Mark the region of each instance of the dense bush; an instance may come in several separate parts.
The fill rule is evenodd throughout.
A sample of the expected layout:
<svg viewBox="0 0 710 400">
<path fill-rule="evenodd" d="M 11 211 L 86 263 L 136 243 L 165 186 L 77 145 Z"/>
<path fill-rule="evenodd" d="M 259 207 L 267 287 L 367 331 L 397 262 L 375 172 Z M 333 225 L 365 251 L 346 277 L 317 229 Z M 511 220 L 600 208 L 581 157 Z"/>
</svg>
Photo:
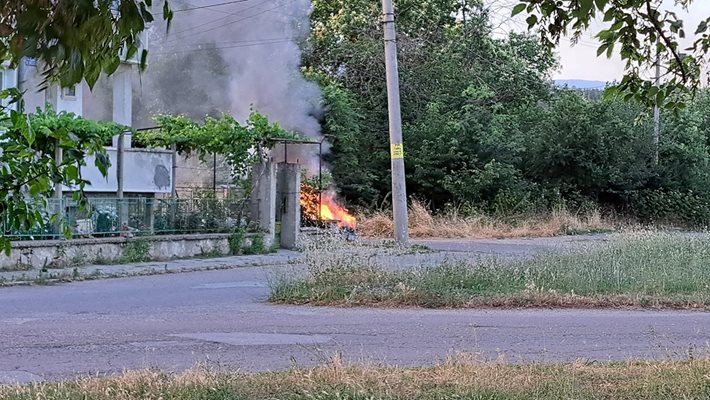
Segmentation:
<svg viewBox="0 0 710 400">
<path fill-rule="evenodd" d="M 479 4 L 448 0 L 425 2 L 403 0 L 399 17 L 403 120 L 409 195 L 428 201 L 435 210 L 454 203 L 474 212 L 507 214 L 533 213 L 560 207 L 575 209 L 593 207 L 610 208 L 630 213 L 647 222 L 674 222 L 702 226 L 710 222 L 710 95 L 701 92 L 682 112 L 663 114 L 658 165 L 654 161 L 652 112 L 642 105 L 588 91 L 580 92 L 557 88 L 549 81 L 556 59 L 532 38 L 514 34 L 504 39 L 493 37 L 486 10 Z M 390 185 L 385 83 L 381 64 L 380 33 L 376 20 L 377 7 L 358 1 L 314 2 L 313 48 L 304 59 L 312 77 L 322 85 L 328 110 L 324 118 L 324 132 L 335 139 L 328 161 L 343 196 L 353 204 L 378 207 L 389 200 Z M 466 19 L 449 18 L 465 12 Z"/>
</svg>

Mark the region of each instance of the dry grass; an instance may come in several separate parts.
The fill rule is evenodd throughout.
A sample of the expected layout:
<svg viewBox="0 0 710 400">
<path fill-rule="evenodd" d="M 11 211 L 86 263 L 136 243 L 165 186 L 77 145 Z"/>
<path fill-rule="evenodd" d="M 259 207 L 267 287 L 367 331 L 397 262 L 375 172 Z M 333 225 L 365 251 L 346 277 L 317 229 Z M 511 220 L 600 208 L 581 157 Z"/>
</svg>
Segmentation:
<svg viewBox="0 0 710 400">
<path fill-rule="evenodd" d="M 519 221 L 510 222 L 487 216 L 464 216 L 455 210 L 439 215 L 433 215 L 421 202 L 413 200 L 409 208 L 409 222 L 410 236 L 414 238 L 467 238 L 476 239 L 499 238 L 546 237 L 570 234 L 608 232 L 614 230 L 619 226 L 618 222 L 603 218 L 597 210 L 584 215 L 574 214 L 564 210 L 558 210 L 542 216 L 523 218 Z M 393 237 L 393 222 L 390 214 L 383 212 L 358 217 L 358 233 L 364 237 L 373 238 Z"/>
<path fill-rule="evenodd" d="M 513 366 L 502 363 L 478 363 L 475 358 L 459 356 L 435 367 L 406 369 L 356 366 L 347 365 L 339 358 L 320 368 L 277 373 L 245 374 L 218 372 L 200 368 L 174 375 L 149 370 L 130 372 L 110 379 L 84 379 L 72 382 L 39 384 L 20 387 L 0 387 L 0 398 L 7 400 L 56 400 L 75 399 L 98 400 L 170 400 L 306 399 L 335 400 L 358 399 L 416 399 L 427 400 L 450 399 L 636 399 L 641 400 L 710 399 L 710 362 L 703 360 L 680 362 L 627 362 L 612 364 L 591 364 L 583 362 L 561 365 L 535 365 Z"/>
</svg>

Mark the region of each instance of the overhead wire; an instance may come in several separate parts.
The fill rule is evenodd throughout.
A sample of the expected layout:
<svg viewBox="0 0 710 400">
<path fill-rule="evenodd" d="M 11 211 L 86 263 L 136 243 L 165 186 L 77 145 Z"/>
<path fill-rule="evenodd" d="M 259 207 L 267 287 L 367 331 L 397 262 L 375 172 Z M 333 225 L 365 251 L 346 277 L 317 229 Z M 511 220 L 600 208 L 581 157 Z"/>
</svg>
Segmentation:
<svg viewBox="0 0 710 400">
<path fill-rule="evenodd" d="M 230 15 L 238 15 L 240 14 L 228 11 L 208 8 L 206 11 L 223 14 Z M 302 16 L 283 12 L 278 12 L 278 14 L 287 16 L 291 16 L 295 18 L 300 17 Z M 186 2 L 185 4 L 192 6 L 191 4 Z M 271 12 L 275 12 L 273 9 Z M 250 0 L 244 0 L 247 1 L 252 1 Z"/>
<path fill-rule="evenodd" d="M 217 30 L 234 24 L 240 22 L 262 15 L 266 13 L 277 9 L 285 5 L 294 1 L 295 0 L 288 0 L 284 3 L 278 2 L 277 6 L 264 10 L 262 10 L 254 14 L 228 22 L 222 25 L 214 27 L 200 31 L 191 34 L 193 37 Z M 199 26 L 193 27 L 177 33 L 175 35 L 179 35 L 193 29 L 227 19 L 231 16 L 226 17 L 221 19 L 208 22 Z M 176 41 L 185 39 L 185 36 L 177 36 L 179 37 L 174 37 L 166 41 L 166 43 L 171 43 Z M 262 4 L 258 4 L 242 11 L 242 12 L 250 10 Z"/>
<path fill-rule="evenodd" d="M 283 37 L 285 38 L 255 39 L 238 41 L 202 43 L 190 44 L 193 47 L 197 46 L 199 48 L 181 49 L 175 49 L 175 51 L 170 51 L 170 49 L 165 49 L 159 53 L 155 53 L 155 55 L 165 55 L 207 51 L 267 45 L 286 43 L 296 39 Z M 216 30 L 220 29 L 235 23 L 241 22 L 279 8 L 281 5 L 268 9 L 262 10 L 255 14 L 229 22 L 225 24 L 194 33 L 192 36 L 196 36 Z M 189 28 L 177 33 L 178 35 L 194 29 L 228 19 L 232 16 L 238 16 L 242 14 L 230 12 L 209 9 L 211 11 L 228 14 L 226 17 L 211 21 L 204 24 Z M 190 9 L 197 9 L 242 2 L 246 2 L 251 0 L 238 0 L 209 6 L 193 7 Z M 598 48 L 598 44 L 583 40 L 579 40 L 575 43 L 582 46 Z M 183 37 L 172 37 L 164 43 L 172 43 L 185 38 Z M 257 4 L 241 11 L 242 13 L 258 7 L 263 4 Z M 569 41 L 571 45 L 573 40 L 566 37 L 562 39 Z M 287 3 L 293 1 L 295 0 L 288 0 Z"/>
<path fill-rule="evenodd" d="M 207 9 L 229 5 L 238 3 L 242 3 L 251 1 L 253 0 L 234 0 L 230 1 L 216 4 L 205 5 L 201 6 L 191 6 L 188 8 L 179 9 L 175 10 L 170 10 L 174 13 L 203 9 Z M 155 13 L 155 15 L 163 15 L 163 11 L 158 13 Z"/>
<path fill-rule="evenodd" d="M 275 39 L 269 40 L 257 41 L 250 43 L 242 43 L 228 46 L 216 47 L 208 47 L 197 49 L 192 49 L 172 51 L 168 51 L 164 52 L 156 53 L 153 55 L 168 55 L 188 53 L 201 52 L 215 50 L 219 50 L 250 47 L 272 45 L 276 44 L 289 43 L 294 39 L 288 38 L 282 39 Z"/>
<path fill-rule="evenodd" d="M 236 13 L 231 13 L 225 17 L 214 20 L 208 21 L 202 24 L 196 25 L 177 32 L 172 34 L 179 36 L 183 34 L 205 26 L 224 21 L 230 19 L 231 16 L 240 15 Z M 262 4 L 257 4 L 240 11 L 245 12 L 255 8 Z"/>
<path fill-rule="evenodd" d="M 283 40 L 292 40 L 292 37 L 274 37 L 272 38 L 259 38 L 239 40 L 234 40 L 215 42 L 217 41 L 211 42 L 194 43 L 186 45 L 187 46 L 201 48 L 208 46 L 217 47 L 227 46 L 237 44 L 244 44 L 249 43 L 266 41 Z M 176 50 L 184 49 L 184 47 L 173 47 L 171 48 L 166 48 L 160 49 L 165 51 Z"/>
<path fill-rule="evenodd" d="M 188 44 L 190 48 L 180 47 L 176 47 L 164 49 L 153 55 L 169 55 L 217 50 L 261 46 L 270 46 L 278 44 L 287 43 L 295 40 L 295 38 L 289 37 L 281 38 L 257 39 L 218 42 L 212 42 Z M 247 20 L 274 10 L 294 0 L 289 0 L 284 3 L 279 1 L 277 6 L 228 22 L 219 26 L 217 26 L 191 34 L 190 37 L 194 37 L 212 31 L 223 28 L 232 24 Z M 229 14 L 226 17 L 213 20 L 197 26 L 191 27 L 179 32 L 178 35 L 191 31 L 197 28 L 209 25 L 226 20 L 233 16 L 239 16 L 264 4 L 259 3 L 238 12 L 219 11 L 208 8 L 207 10 L 220 13 Z M 163 43 L 171 44 L 180 40 L 186 39 L 185 35 L 170 38 Z M 232 2 L 220 3 L 220 5 L 227 4 Z M 250 0 L 241 0 L 242 3 Z M 193 10 L 198 7 L 192 7 Z"/>
</svg>

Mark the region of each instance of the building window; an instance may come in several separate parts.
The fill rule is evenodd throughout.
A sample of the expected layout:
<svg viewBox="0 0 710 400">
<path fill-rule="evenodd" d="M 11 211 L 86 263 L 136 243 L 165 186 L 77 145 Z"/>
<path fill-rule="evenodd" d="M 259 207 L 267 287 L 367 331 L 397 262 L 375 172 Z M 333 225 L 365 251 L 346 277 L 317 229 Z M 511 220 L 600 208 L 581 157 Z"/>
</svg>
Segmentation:
<svg viewBox="0 0 710 400">
<path fill-rule="evenodd" d="M 76 98 L 76 87 L 75 85 L 71 85 L 73 86 L 63 88 L 62 97 L 67 98 L 72 98 L 70 99 Z"/>
</svg>

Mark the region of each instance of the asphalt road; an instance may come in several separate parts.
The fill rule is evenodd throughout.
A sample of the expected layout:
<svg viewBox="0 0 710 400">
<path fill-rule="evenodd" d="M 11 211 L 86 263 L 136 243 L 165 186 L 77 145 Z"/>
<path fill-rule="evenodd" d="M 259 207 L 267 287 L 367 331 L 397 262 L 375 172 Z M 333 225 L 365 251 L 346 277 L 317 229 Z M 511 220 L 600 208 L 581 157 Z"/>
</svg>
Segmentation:
<svg viewBox="0 0 710 400">
<path fill-rule="evenodd" d="M 80 375 L 110 374 L 128 369 L 155 367 L 170 371 L 181 370 L 203 363 L 216 367 L 254 371 L 283 369 L 295 365 L 307 366 L 321 363 L 339 353 L 348 361 L 409 366 L 435 363 L 457 353 L 472 353 L 487 358 L 503 357 L 511 362 L 551 362 L 583 359 L 603 361 L 631 358 L 683 358 L 691 348 L 696 354 L 710 349 L 710 313 L 615 311 L 530 311 L 396 310 L 346 309 L 274 306 L 265 303 L 270 277 L 286 271 L 287 267 L 270 267 L 227 270 L 83 282 L 47 287 L 13 287 L 0 289 L 0 382 L 64 379 Z"/>
</svg>

